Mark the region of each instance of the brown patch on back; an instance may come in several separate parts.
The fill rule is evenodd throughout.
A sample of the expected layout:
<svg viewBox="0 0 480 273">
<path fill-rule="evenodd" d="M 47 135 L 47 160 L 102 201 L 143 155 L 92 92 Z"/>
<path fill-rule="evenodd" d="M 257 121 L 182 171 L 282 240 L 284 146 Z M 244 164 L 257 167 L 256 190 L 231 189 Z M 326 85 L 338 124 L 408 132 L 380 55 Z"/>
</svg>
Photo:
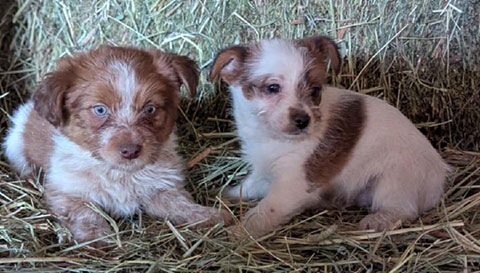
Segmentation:
<svg viewBox="0 0 480 273">
<path fill-rule="evenodd" d="M 352 152 L 360 137 L 366 121 L 365 110 L 365 104 L 363 98 L 351 95 L 343 95 L 339 100 L 332 108 L 330 117 L 327 121 L 327 125 L 325 133 L 319 144 L 305 163 L 306 175 L 307 179 L 314 185 L 323 186 L 327 185 L 333 177 L 335 177 L 344 167 L 350 158 Z"/>
</svg>

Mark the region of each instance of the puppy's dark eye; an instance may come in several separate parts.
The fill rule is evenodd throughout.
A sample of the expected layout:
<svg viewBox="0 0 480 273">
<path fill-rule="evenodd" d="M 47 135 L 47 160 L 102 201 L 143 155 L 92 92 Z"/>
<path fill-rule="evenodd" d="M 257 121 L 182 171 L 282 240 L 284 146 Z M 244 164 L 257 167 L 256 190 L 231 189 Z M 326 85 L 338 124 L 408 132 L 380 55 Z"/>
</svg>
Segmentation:
<svg viewBox="0 0 480 273">
<path fill-rule="evenodd" d="M 95 115 L 99 117 L 103 117 L 107 115 L 108 113 L 108 109 L 105 105 L 101 104 L 93 107 L 92 109 Z"/>
<path fill-rule="evenodd" d="M 312 98 L 317 98 L 319 96 L 321 89 L 320 87 L 313 87 L 312 90 L 311 94 Z"/>
<path fill-rule="evenodd" d="M 145 114 L 149 115 L 153 115 L 156 111 L 156 107 L 153 105 L 147 105 L 143 108 L 145 109 L 143 110 Z"/>
<path fill-rule="evenodd" d="M 275 94 L 280 92 L 280 85 L 278 84 L 270 84 L 272 85 L 268 85 L 265 89 L 266 93 L 269 94 Z"/>
</svg>

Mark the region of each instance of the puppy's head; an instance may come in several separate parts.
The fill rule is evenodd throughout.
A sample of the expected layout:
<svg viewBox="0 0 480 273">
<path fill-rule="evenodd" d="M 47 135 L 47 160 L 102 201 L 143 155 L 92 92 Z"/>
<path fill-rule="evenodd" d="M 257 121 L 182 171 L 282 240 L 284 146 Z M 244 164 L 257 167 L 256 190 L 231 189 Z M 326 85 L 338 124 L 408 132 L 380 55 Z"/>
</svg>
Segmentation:
<svg viewBox="0 0 480 273">
<path fill-rule="evenodd" d="M 59 61 L 57 70 L 49 74 L 40 84 L 33 96 L 35 110 L 74 142 L 91 152 L 93 156 L 113 167 L 137 168 L 156 161 L 173 131 L 181 85 L 185 85 L 190 94 L 194 97 L 198 81 L 197 65 L 189 58 L 154 50 L 147 51 L 131 48 L 103 46 L 86 53 L 64 58 Z"/>
<path fill-rule="evenodd" d="M 290 138 L 303 137 L 312 132 L 315 122 L 320 119 L 319 110 L 323 85 L 326 77 L 327 60 L 329 59 L 336 74 L 340 69 L 340 57 L 335 43 L 328 38 L 319 36 L 296 41 L 288 40 L 267 40 L 248 46 L 235 46 L 224 50 L 218 54 L 212 67 L 210 77 L 213 82 L 219 77 L 233 87 L 232 92 L 238 91 L 242 93 L 252 114 L 269 130 L 278 136 L 284 136 Z"/>
</svg>

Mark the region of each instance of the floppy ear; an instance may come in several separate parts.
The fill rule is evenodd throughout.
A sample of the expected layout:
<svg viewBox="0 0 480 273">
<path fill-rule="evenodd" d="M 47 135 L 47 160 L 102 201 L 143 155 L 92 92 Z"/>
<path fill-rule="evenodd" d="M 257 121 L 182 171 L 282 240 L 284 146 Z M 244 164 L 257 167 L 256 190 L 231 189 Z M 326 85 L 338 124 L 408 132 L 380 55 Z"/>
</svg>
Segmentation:
<svg viewBox="0 0 480 273">
<path fill-rule="evenodd" d="M 340 57 L 336 43 L 331 39 L 327 37 L 321 36 L 313 36 L 315 37 L 306 38 L 298 41 L 299 45 L 307 48 L 310 53 L 315 57 L 318 62 L 323 63 L 329 58 L 334 71 L 335 75 L 339 74 L 341 66 L 341 62 Z"/>
<path fill-rule="evenodd" d="M 184 84 L 192 98 L 196 95 L 196 90 L 198 85 L 199 79 L 199 74 L 196 63 L 188 57 L 174 54 L 170 54 L 173 60 L 172 65 L 180 80 Z"/>
<path fill-rule="evenodd" d="M 66 115 L 64 107 L 65 101 L 65 96 L 68 89 L 70 88 L 73 71 L 64 66 L 69 62 L 66 60 L 61 60 L 57 71 L 47 74 L 46 78 L 41 82 L 32 97 L 34 105 L 34 109 L 38 112 L 38 114 L 44 118 L 56 127 L 63 124 L 66 119 Z"/>
<path fill-rule="evenodd" d="M 213 65 L 210 72 L 210 81 L 213 82 L 218 80 L 219 75 L 226 83 L 231 84 L 237 81 L 241 75 L 243 63 L 248 53 L 248 48 L 244 46 L 232 46 L 234 47 L 227 48 L 219 52 L 215 58 Z"/>
<path fill-rule="evenodd" d="M 187 89 L 191 97 L 195 97 L 199 79 L 199 74 L 196 63 L 192 60 L 186 56 L 182 56 L 172 53 L 166 53 L 160 50 L 152 49 L 150 52 L 154 59 L 154 62 L 157 68 L 158 72 L 173 80 L 178 81 L 179 86 L 183 84 Z"/>
</svg>

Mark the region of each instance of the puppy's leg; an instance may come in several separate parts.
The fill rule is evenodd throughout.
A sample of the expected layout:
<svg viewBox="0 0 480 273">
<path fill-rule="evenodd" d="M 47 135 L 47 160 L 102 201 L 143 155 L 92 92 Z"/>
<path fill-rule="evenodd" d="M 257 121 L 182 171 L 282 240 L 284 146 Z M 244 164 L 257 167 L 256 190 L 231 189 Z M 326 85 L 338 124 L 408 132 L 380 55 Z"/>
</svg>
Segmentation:
<svg viewBox="0 0 480 273">
<path fill-rule="evenodd" d="M 54 193 L 51 192 L 46 195 L 46 200 L 52 212 L 57 215 L 63 224 L 66 225 L 73 235 L 74 239 L 80 242 L 89 241 L 108 234 L 112 233 L 111 227 L 105 219 L 99 214 L 87 206 L 88 200 L 78 197 L 56 192 Z"/>
<path fill-rule="evenodd" d="M 416 185 L 407 182 L 403 183 L 401 181 L 409 181 L 409 179 L 419 179 L 414 177 L 410 178 L 406 173 L 402 176 L 393 174 L 385 175 L 379 180 L 377 185 L 374 189 L 372 207 L 372 213 L 363 218 L 360 222 L 360 229 L 373 229 L 377 231 L 381 231 L 392 228 L 397 221 L 407 221 L 415 219 L 418 215 L 418 202 Z"/>
<path fill-rule="evenodd" d="M 361 230 L 365 230 L 372 229 L 376 231 L 382 231 L 393 228 L 398 221 L 402 221 L 411 220 L 415 219 L 416 215 L 404 213 L 406 212 L 404 211 L 393 208 L 383 208 L 366 216 L 361 220 L 359 225 Z"/>
<path fill-rule="evenodd" d="M 233 220 L 231 217 L 230 213 L 225 210 L 220 210 L 210 207 L 204 206 L 194 203 L 189 193 L 182 189 L 167 189 L 169 190 L 160 191 L 146 199 L 142 205 L 146 213 L 159 218 L 171 220 L 175 225 L 188 224 L 199 222 L 198 226 L 202 227 L 211 226 L 223 221 L 225 225 L 230 225 Z"/>
<path fill-rule="evenodd" d="M 318 198 L 318 191 L 311 192 L 312 186 L 304 177 L 303 173 L 286 171 L 272 183 L 271 188 L 266 197 L 254 208 L 247 212 L 244 218 L 243 226 L 237 226 L 232 229 L 235 234 L 243 234 L 243 227 L 254 237 L 258 237 L 276 229 L 281 225 L 287 222 L 294 216 L 302 212 L 313 204 Z"/>
<path fill-rule="evenodd" d="M 245 178 L 242 182 L 235 186 L 227 188 L 224 192 L 224 196 L 231 199 L 238 200 L 241 198 L 245 201 L 250 200 L 256 199 L 260 199 L 266 196 L 270 187 L 270 181 L 268 175 L 259 170 L 254 169 L 252 173 Z"/>
</svg>

